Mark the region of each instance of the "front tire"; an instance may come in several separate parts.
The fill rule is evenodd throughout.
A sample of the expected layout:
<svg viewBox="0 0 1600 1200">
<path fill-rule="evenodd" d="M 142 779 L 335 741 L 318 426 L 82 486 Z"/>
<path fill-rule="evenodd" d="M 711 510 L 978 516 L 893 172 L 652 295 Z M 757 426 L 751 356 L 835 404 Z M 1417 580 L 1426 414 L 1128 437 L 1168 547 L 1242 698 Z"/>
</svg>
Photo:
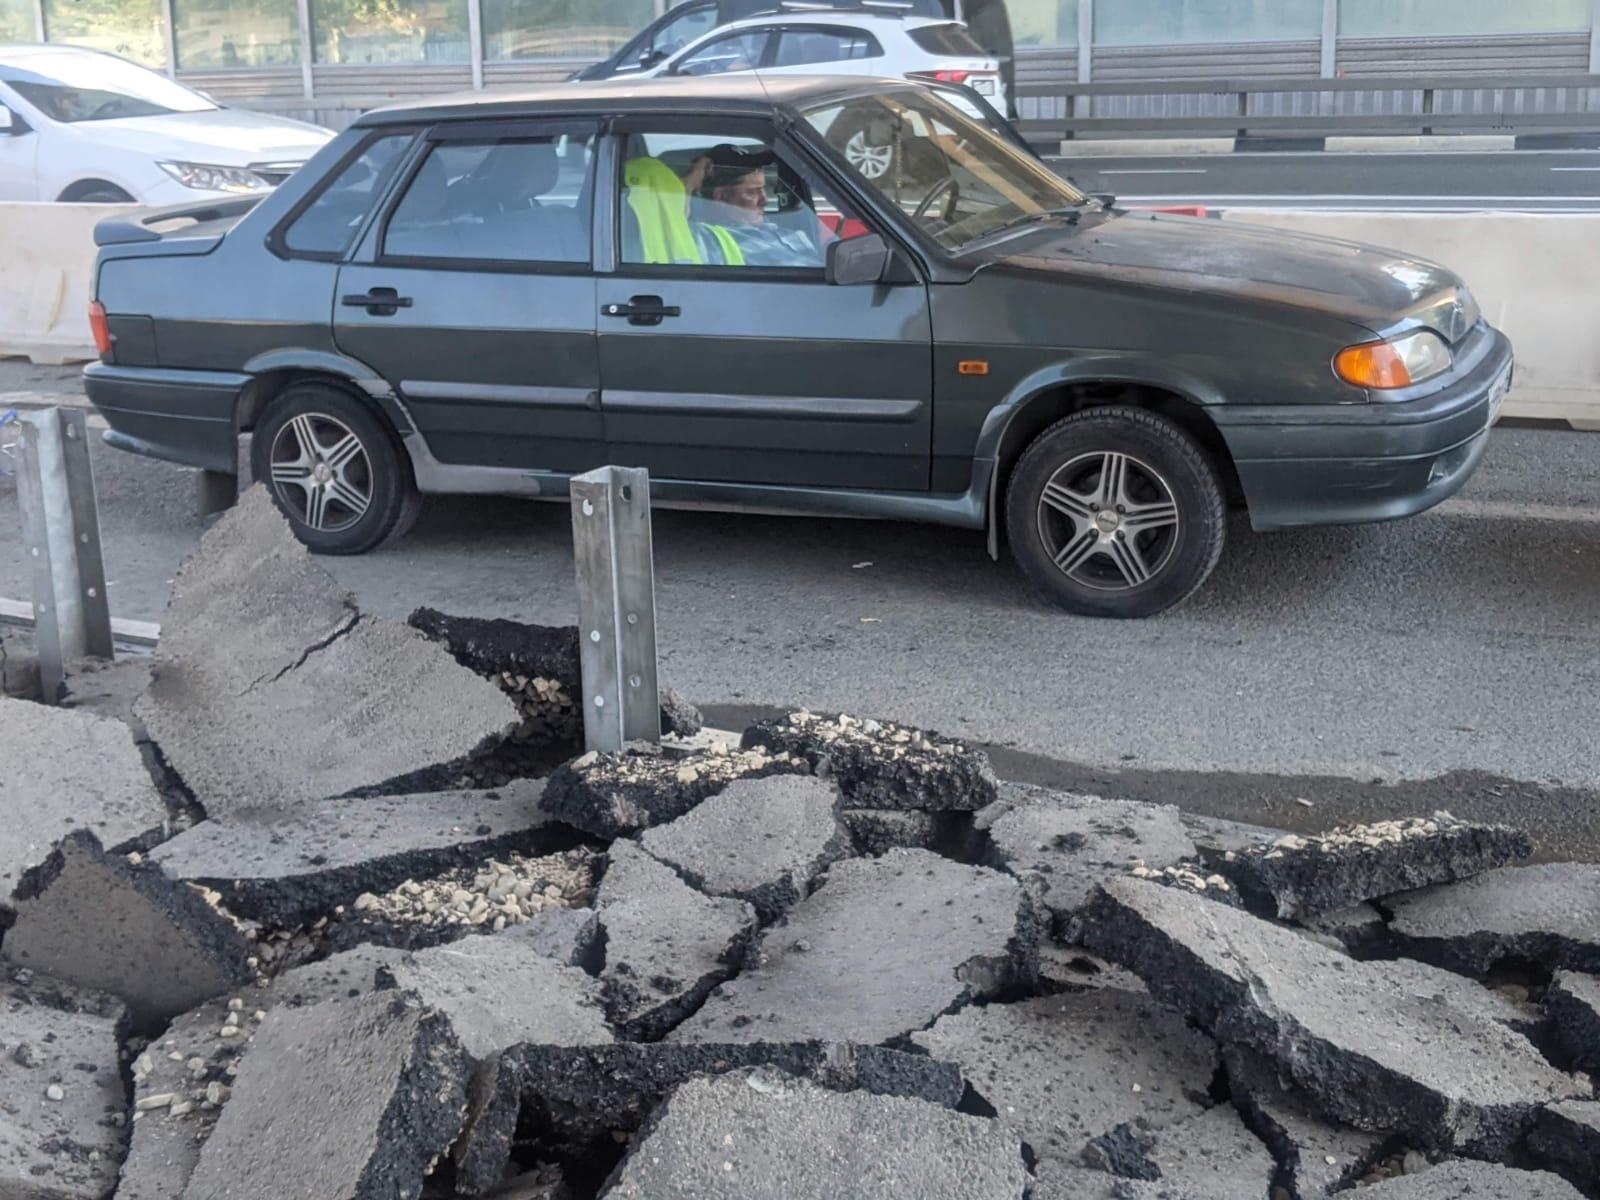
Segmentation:
<svg viewBox="0 0 1600 1200">
<path fill-rule="evenodd" d="M 1004 506 L 1008 541 L 1024 574 L 1047 599 L 1071 612 L 1091 616 L 1135 619 L 1160 613 L 1183 601 L 1203 584 L 1221 557 L 1226 531 L 1226 506 L 1217 473 L 1205 450 L 1176 423 L 1148 410 L 1116 407 L 1081 411 L 1050 426 L 1030 445 L 1012 472 Z"/>
<path fill-rule="evenodd" d="M 397 531 L 408 515 L 414 520 L 418 499 L 409 468 L 394 433 L 368 406 L 338 388 L 320 383 L 291 386 L 273 400 L 257 422 L 251 444 L 252 475 L 266 485 L 300 541 L 317 554 L 350 555 L 367 552 Z"/>
</svg>

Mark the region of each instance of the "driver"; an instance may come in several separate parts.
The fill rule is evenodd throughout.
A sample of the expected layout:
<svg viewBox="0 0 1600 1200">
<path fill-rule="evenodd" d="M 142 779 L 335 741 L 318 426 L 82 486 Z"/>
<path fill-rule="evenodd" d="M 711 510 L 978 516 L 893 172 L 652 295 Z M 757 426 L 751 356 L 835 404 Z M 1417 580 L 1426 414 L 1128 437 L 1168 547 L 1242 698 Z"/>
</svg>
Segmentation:
<svg viewBox="0 0 1600 1200">
<path fill-rule="evenodd" d="M 684 181 L 692 200 L 690 213 L 692 220 L 725 229 L 739 245 L 746 266 L 819 267 L 821 254 L 815 242 L 800 230 L 786 227 L 767 220 L 767 168 L 777 161 L 774 153 L 764 146 L 739 146 L 725 143 L 717 145 L 695 160 Z"/>
</svg>

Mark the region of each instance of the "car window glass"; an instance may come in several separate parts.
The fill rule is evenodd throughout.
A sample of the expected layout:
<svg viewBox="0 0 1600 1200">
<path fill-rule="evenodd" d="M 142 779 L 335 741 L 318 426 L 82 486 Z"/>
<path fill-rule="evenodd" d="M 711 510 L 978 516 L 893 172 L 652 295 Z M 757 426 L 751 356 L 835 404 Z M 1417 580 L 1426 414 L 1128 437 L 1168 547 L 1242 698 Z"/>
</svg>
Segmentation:
<svg viewBox="0 0 1600 1200">
<path fill-rule="evenodd" d="M 933 54 L 955 57 L 988 57 L 987 53 L 963 25 L 954 22 L 913 28 L 908 31 L 911 38 L 921 49 Z"/>
<path fill-rule="evenodd" d="M 866 33 L 829 30 L 786 30 L 780 33 L 774 66 L 794 66 L 879 57 L 882 52 L 875 39 Z"/>
<path fill-rule="evenodd" d="M 790 161 L 768 141 L 747 136 L 649 132 L 631 135 L 625 147 L 619 204 L 622 262 L 637 265 L 732 268 L 784 268 L 822 272 L 829 243 L 870 232 L 856 210 L 838 201 L 812 172 Z"/>
<path fill-rule="evenodd" d="M 715 6 L 688 9 L 677 19 L 663 26 L 657 33 L 652 43 L 644 48 L 644 57 L 653 54 L 660 58 L 674 53 L 711 31 L 717 24 L 717 14 Z"/>
<path fill-rule="evenodd" d="M 536 136 L 441 143 L 433 147 L 413 176 L 389 220 L 381 252 L 387 257 L 565 263 L 587 262 L 590 258 L 588 189 L 586 185 L 593 155 L 593 134 L 562 132 Z"/>
<path fill-rule="evenodd" d="M 338 255 L 346 249 L 378 195 L 384 190 L 398 165 L 403 151 L 413 140 L 414 134 L 407 132 L 379 136 L 334 176 L 324 189 L 283 233 L 283 244 L 292 252 L 315 255 Z"/>
<path fill-rule="evenodd" d="M 769 34 L 765 31 L 753 31 L 716 39 L 694 51 L 677 64 L 674 73 L 685 75 L 709 75 L 751 70 L 760 65 L 761 57 Z"/>
<path fill-rule="evenodd" d="M 0 65 L 0 79 L 51 119 L 65 123 L 154 116 L 214 110 L 218 106 L 192 90 L 147 69 L 108 54 L 76 53 L 64 54 L 17 55 L 16 60 Z"/>
</svg>

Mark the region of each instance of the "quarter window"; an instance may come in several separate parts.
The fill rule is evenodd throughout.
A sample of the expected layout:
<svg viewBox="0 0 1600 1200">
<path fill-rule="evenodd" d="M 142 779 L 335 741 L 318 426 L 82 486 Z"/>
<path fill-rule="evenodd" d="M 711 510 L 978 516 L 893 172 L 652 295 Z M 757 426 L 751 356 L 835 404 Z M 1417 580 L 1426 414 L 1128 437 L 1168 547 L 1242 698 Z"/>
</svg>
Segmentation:
<svg viewBox="0 0 1600 1200">
<path fill-rule="evenodd" d="M 433 147 L 411 180 L 389 220 L 382 251 L 385 257 L 510 262 L 585 263 L 590 259 L 588 181 L 594 137 L 589 133 L 560 132 L 533 136 L 442 143 Z"/>
<path fill-rule="evenodd" d="M 310 205 L 295 218 L 282 235 L 283 244 L 290 252 L 313 257 L 336 257 L 346 250 L 376 199 L 387 186 L 400 160 L 403 150 L 412 142 L 414 134 L 407 132 L 378 136 L 355 158 L 339 171 Z"/>
<path fill-rule="evenodd" d="M 829 243 L 869 232 L 857 213 L 836 201 L 810 172 L 797 167 L 767 140 L 746 136 L 664 133 L 632 134 L 624 157 L 620 203 L 622 261 L 627 264 L 685 268 L 784 269 L 821 273 Z"/>
<path fill-rule="evenodd" d="M 882 55 L 882 48 L 871 35 L 864 32 L 839 30 L 787 30 L 780 33 L 774 66 L 794 66 L 874 58 Z"/>
<path fill-rule="evenodd" d="M 683 75 L 708 75 L 753 70 L 760 66 L 769 35 L 765 30 L 739 34 L 717 39 L 692 52 L 679 63 L 673 73 Z"/>
</svg>

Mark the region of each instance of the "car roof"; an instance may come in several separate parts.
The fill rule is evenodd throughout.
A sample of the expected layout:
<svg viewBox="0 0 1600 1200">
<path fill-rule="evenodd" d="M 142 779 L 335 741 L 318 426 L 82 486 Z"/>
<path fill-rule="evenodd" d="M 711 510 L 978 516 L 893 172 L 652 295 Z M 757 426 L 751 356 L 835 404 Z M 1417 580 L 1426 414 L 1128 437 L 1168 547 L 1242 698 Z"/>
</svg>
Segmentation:
<svg viewBox="0 0 1600 1200">
<path fill-rule="evenodd" d="M 738 20 L 719 26 L 706 35 L 734 30 L 775 25 L 788 26 L 802 26 L 813 25 L 843 27 L 857 26 L 869 29 L 891 28 L 900 30 L 961 23 L 948 18 L 935 18 L 926 16 L 886 14 L 848 9 L 783 11 L 762 14 Z"/>
<path fill-rule="evenodd" d="M 14 63 L 31 59 L 68 57 L 94 55 L 104 57 L 116 57 L 92 48 L 54 43 L 0 43 L 0 60 Z"/>
<path fill-rule="evenodd" d="M 765 115 L 779 109 L 795 109 L 872 92 L 903 91 L 916 87 L 903 79 L 852 75 L 782 75 L 757 79 L 753 73 L 740 72 L 721 75 L 561 83 L 513 91 L 465 92 L 371 110 L 353 124 L 363 127 L 444 120 L 566 115 L 623 115 L 657 112 Z"/>
</svg>

